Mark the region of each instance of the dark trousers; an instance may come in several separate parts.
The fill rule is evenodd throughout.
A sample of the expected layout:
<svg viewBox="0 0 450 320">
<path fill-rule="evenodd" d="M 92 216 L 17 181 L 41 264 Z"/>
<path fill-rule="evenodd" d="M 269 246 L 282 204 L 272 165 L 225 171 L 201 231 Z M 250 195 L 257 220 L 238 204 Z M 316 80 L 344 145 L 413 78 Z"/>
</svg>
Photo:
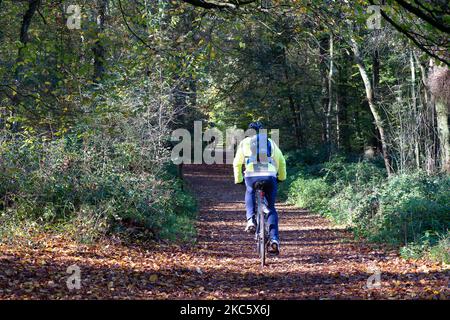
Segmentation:
<svg viewBox="0 0 450 320">
<path fill-rule="evenodd" d="M 270 212 L 267 218 L 267 222 L 269 226 L 269 235 L 270 239 L 274 239 L 279 240 L 278 227 L 278 216 L 277 212 L 275 208 L 275 203 L 277 192 L 277 181 L 275 177 L 270 176 L 266 177 L 245 177 L 246 191 L 245 197 L 246 211 L 246 215 L 248 220 L 255 214 L 255 191 L 254 186 L 255 182 L 260 181 L 267 181 L 267 186 L 265 191 L 265 195 L 268 203 L 268 208 Z"/>
</svg>

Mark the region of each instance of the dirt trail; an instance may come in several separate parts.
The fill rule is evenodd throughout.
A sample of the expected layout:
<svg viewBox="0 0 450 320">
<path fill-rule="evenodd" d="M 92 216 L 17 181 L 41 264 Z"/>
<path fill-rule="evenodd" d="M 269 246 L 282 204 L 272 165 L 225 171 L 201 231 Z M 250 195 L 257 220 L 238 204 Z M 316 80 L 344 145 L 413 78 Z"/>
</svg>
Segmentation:
<svg viewBox="0 0 450 320">
<path fill-rule="evenodd" d="M 20 298 L 75 299 L 109 298 L 166 299 L 365 299 L 369 298 L 400 299 L 422 298 L 429 299 L 448 299 L 448 271 L 442 265 L 425 262 L 409 262 L 400 258 L 396 252 L 356 242 L 347 231 L 333 226 L 324 218 L 285 204 L 277 204 L 280 220 L 281 256 L 269 257 L 267 267 L 260 268 L 252 235 L 244 234 L 244 187 L 233 185 L 231 166 L 185 165 L 185 178 L 199 200 L 200 206 L 197 244 L 193 246 L 155 245 L 151 247 L 139 245 L 128 245 L 118 242 L 110 241 L 92 246 L 83 246 L 63 239 L 42 237 L 35 245 L 19 247 L 0 245 L 0 299 Z M 66 284 L 68 277 L 65 269 L 74 263 L 81 268 L 81 289 L 68 291 Z M 379 288 L 366 289 L 367 281 L 378 269 L 381 281 Z"/>
<path fill-rule="evenodd" d="M 290 298 L 296 299 L 365 298 L 375 297 L 382 298 L 412 298 L 416 297 L 430 298 L 434 295 L 445 297 L 448 280 L 448 274 L 438 265 L 410 263 L 400 258 L 396 252 L 374 247 L 356 242 L 348 231 L 333 226 L 324 218 L 286 204 L 277 204 L 280 222 L 281 255 L 277 257 L 269 257 L 268 266 L 263 269 L 259 266 L 253 236 L 244 233 L 245 208 L 243 203 L 244 187 L 233 185 L 231 166 L 189 166 L 185 175 L 199 199 L 201 206 L 199 225 L 199 254 L 204 257 L 206 263 L 215 267 L 209 276 L 216 282 L 223 283 L 227 289 L 223 293 L 223 297 L 238 298 L 265 298 L 283 299 Z M 367 289 L 367 280 L 379 270 L 380 275 L 380 288 Z"/>
</svg>

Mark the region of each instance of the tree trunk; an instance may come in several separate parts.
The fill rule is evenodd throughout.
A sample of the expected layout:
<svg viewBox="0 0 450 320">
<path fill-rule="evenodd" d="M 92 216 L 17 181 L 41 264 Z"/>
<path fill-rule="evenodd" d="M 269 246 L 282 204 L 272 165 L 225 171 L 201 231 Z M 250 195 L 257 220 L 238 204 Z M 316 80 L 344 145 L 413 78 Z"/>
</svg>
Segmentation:
<svg viewBox="0 0 450 320">
<path fill-rule="evenodd" d="M 105 50 L 102 39 L 104 35 L 105 25 L 105 18 L 108 0 L 97 0 L 97 15 L 96 20 L 97 24 L 96 39 L 93 47 L 94 61 L 94 66 L 93 79 L 94 83 L 100 82 L 103 78 L 105 70 Z"/>
<path fill-rule="evenodd" d="M 420 140 L 420 122 L 419 113 L 417 107 L 416 87 L 415 89 L 416 81 L 416 72 L 413 53 L 411 49 L 410 54 L 410 61 L 411 83 L 411 96 L 413 117 L 417 123 L 413 124 L 418 128 L 413 132 L 415 132 L 413 141 L 414 145 L 414 152 L 416 165 L 416 169 L 420 169 L 420 144 L 419 146 Z"/>
<path fill-rule="evenodd" d="M 382 149 L 382 153 L 386 169 L 388 176 L 392 176 L 392 170 L 388 153 L 386 137 L 382 119 L 381 115 L 374 99 L 373 88 L 366 70 L 357 44 L 354 38 L 351 38 L 351 45 L 360 74 L 364 84 L 366 93 L 366 97 L 368 101 L 369 107 L 375 122 L 380 138 Z"/>
<path fill-rule="evenodd" d="M 17 66 L 15 76 L 16 80 L 19 80 L 22 68 L 18 65 L 23 61 L 23 51 L 29 41 L 28 31 L 31 24 L 32 19 L 40 4 L 41 0 L 30 0 L 27 11 L 25 12 L 21 26 L 20 35 L 20 39 L 21 45 L 18 50 L 18 56 L 16 62 Z"/>
<path fill-rule="evenodd" d="M 379 53 L 377 49 L 375 49 L 372 56 L 373 69 L 372 80 L 372 87 L 374 99 L 376 98 L 377 94 L 377 88 L 378 90 L 380 76 L 379 75 L 380 66 Z"/>
<path fill-rule="evenodd" d="M 428 83 L 427 69 L 425 65 L 421 63 L 419 59 L 415 53 L 414 54 L 415 61 L 420 71 L 421 85 L 422 88 L 421 93 L 419 96 L 422 100 L 423 109 L 424 137 L 423 146 L 424 154 L 425 158 L 424 163 L 425 170 L 430 174 L 434 172 L 436 167 L 436 152 L 437 140 L 435 128 L 435 110 L 434 106 L 431 101 L 429 88 Z M 432 61 L 430 58 L 430 63 Z"/>
<path fill-rule="evenodd" d="M 334 35 L 330 34 L 329 43 L 329 63 L 328 80 L 327 78 L 328 84 L 327 92 L 328 96 L 328 104 L 326 112 L 326 137 L 327 143 L 328 153 L 331 154 L 331 147 L 332 143 L 331 132 L 331 114 L 333 102 L 333 94 L 332 87 L 334 67 L 334 41 L 333 36 Z"/>
<path fill-rule="evenodd" d="M 329 153 L 329 124 L 327 114 L 329 104 L 330 96 L 328 91 L 329 89 L 328 84 L 329 74 L 327 71 L 328 68 L 326 56 L 327 56 L 327 48 L 329 48 L 329 38 L 325 36 L 322 36 L 319 41 L 319 68 L 321 75 L 322 80 L 321 83 L 321 88 L 322 112 L 323 116 L 322 121 L 322 130 L 323 128 L 322 137 L 322 141 L 326 148 L 328 155 Z"/>
<path fill-rule="evenodd" d="M 284 74 L 288 91 L 288 97 L 289 105 L 292 117 L 296 139 L 296 143 L 297 147 L 301 147 L 303 144 L 303 139 L 302 132 L 301 123 L 299 115 L 299 111 L 296 106 L 294 98 L 292 89 L 291 80 L 289 74 L 287 62 L 286 50 L 284 47 L 282 53 L 283 55 L 282 60 Z"/>
<path fill-rule="evenodd" d="M 448 116 L 449 118 L 449 112 L 450 96 L 448 89 L 450 86 L 450 69 L 433 65 L 432 67 L 432 71 L 429 78 L 429 85 L 433 100 L 435 104 L 437 133 L 439 141 L 441 164 L 441 170 L 450 174 L 450 138 Z"/>
<path fill-rule="evenodd" d="M 351 57 L 350 54 L 343 50 L 338 62 L 341 67 L 339 72 L 337 74 L 337 79 L 338 84 L 336 88 L 336 127 L 338 148 L 347 152 L 351 152 L 351 147 L 350 136 L 349 132 L 350 128 L 348 113 L 348 107 L 349 103 L 348 98 L 348 81 L 350 77 L 348 73 L 350 70 L 350 66 L 349 62 Z M 354 114 L 356 115 L 356 111 Z"/>
<path fill-rule="evenodd" d="M 28 8 L 23 17 L 20 33 L 19 39 L 21 44 L 18 50 L 18 55 L 16 61 L 16 66 L 14 74 L 14 80 L 16 88 L 12 96 L 12 103 L 16 108 L 20 103 L 20 98 L 21 84 L 22 72 L 23 68 L 22 64 L 24 60 L 24 51 L 30 39 L 28 34 L 29 28 L 31 24 L 32 19 L 40 4 L 41 0 L 29 0 Z M 18 122 L 14 121 L 11 128 L 13 132 L 16 132 L 20 126 Z M 13 116 L 15 110 L 11 111 L 11 116 Z"/>
<path fill-rule="evenodd" d="M 336 146 L 337 150 L 340 150 L 341 146 L 341 139 L 342 141 L 341 134 L 341 119 L 340 102 L 341 100 L 337 94 L 336 93 L 335 112 L 335 117 L 336 125 L 335 123 L 336 133 Z"/>
<path fill-rule="evenodd" d="M 378 49 L 375 49 L 373 53 L 372 54 L 372 85 L 373 99 L 375 102 L 377 98 L 380 76 L 379 77 L 380 70 L 380 62 Z M 375 146 L 378 150 L 382 150 L 381 140 L 380 136 L 379 131 L 376 126 L 372 129 L 374 129 L 374 137 L 373 141 Z"/>
<path fill-rule="evenodd" d="M 449 138 L 450 140 L 448 117 L 448 105 L 441 99 L 437 99 L 435 104 L 436 112 L 436 116 L 438 132 L 440 142 L 441 154 L 442 170 L 450 174 L 450 147 Z"/>
</svg>

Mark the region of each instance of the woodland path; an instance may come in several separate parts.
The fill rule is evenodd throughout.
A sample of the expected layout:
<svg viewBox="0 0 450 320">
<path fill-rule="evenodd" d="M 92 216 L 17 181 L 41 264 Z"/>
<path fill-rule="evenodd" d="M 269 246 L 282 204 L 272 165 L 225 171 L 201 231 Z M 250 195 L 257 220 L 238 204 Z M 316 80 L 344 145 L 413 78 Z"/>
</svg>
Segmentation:
<svg viewBox="0 0 450 320">
<path fill-rule="evenodd" d="M 219 165 L 186 165 L 184 171 L 186 181 L 199 200 L 200 210 L 197 226 L 198 236 L 196 244 L 190 245 L 155 244 L 151 247 L 142 245 L 131 245 L 109 239 L 95 245 L 81 245 L 62 238 L 42 236 L 29 245 L 17 246 L 0 244 L 0 299 L 97 299 L 334 299 L 448 299 L 449 271 L 442 265 L 424 261 L 407 261 L 399 257 L 396 251 L 356 241 L 348 231 L 334 226 L 324 218 L 286 204 L 277 204 L 280 220 L 281 255 L 277 257 L 269 257 L 266 268 L 260 267 L 254 244 L 253 236 L 244 232 L 245 217 L 243 200 L 245 187 L 233 185 L 231 166 Z M 68 291 L 66 284 L 68 276 L 65 269 L 74 263 L 81 268 L 81 289 Z M 366 289 L 366 284 L 369 277 L 375 273 L 375 267 L 380 271 L 381 284 L 379 288 Z"/>
</svg>

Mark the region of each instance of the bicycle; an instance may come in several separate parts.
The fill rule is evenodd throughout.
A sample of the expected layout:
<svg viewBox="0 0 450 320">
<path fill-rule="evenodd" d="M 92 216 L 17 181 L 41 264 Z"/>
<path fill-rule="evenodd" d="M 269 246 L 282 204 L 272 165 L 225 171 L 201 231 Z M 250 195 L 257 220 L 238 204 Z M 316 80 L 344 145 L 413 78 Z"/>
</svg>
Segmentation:
<svg viewBox="0 0 450 320">
<path fill-rule="evenodd" d="M 256 202 L 255 200 L 256 208 L 256 229 L 255 236 L 257 248 L 261 263 L 261 267 L 264 267 L 266 262 L 266 256 L 267 248 L 269 240 L 269 233 L 267 221 L 267 216 L 264 210 L 265 192 L 264 194 L 265 185 L 265 181 L 259 181 L 255 183 L 255 192 Z"/>
</svg>

